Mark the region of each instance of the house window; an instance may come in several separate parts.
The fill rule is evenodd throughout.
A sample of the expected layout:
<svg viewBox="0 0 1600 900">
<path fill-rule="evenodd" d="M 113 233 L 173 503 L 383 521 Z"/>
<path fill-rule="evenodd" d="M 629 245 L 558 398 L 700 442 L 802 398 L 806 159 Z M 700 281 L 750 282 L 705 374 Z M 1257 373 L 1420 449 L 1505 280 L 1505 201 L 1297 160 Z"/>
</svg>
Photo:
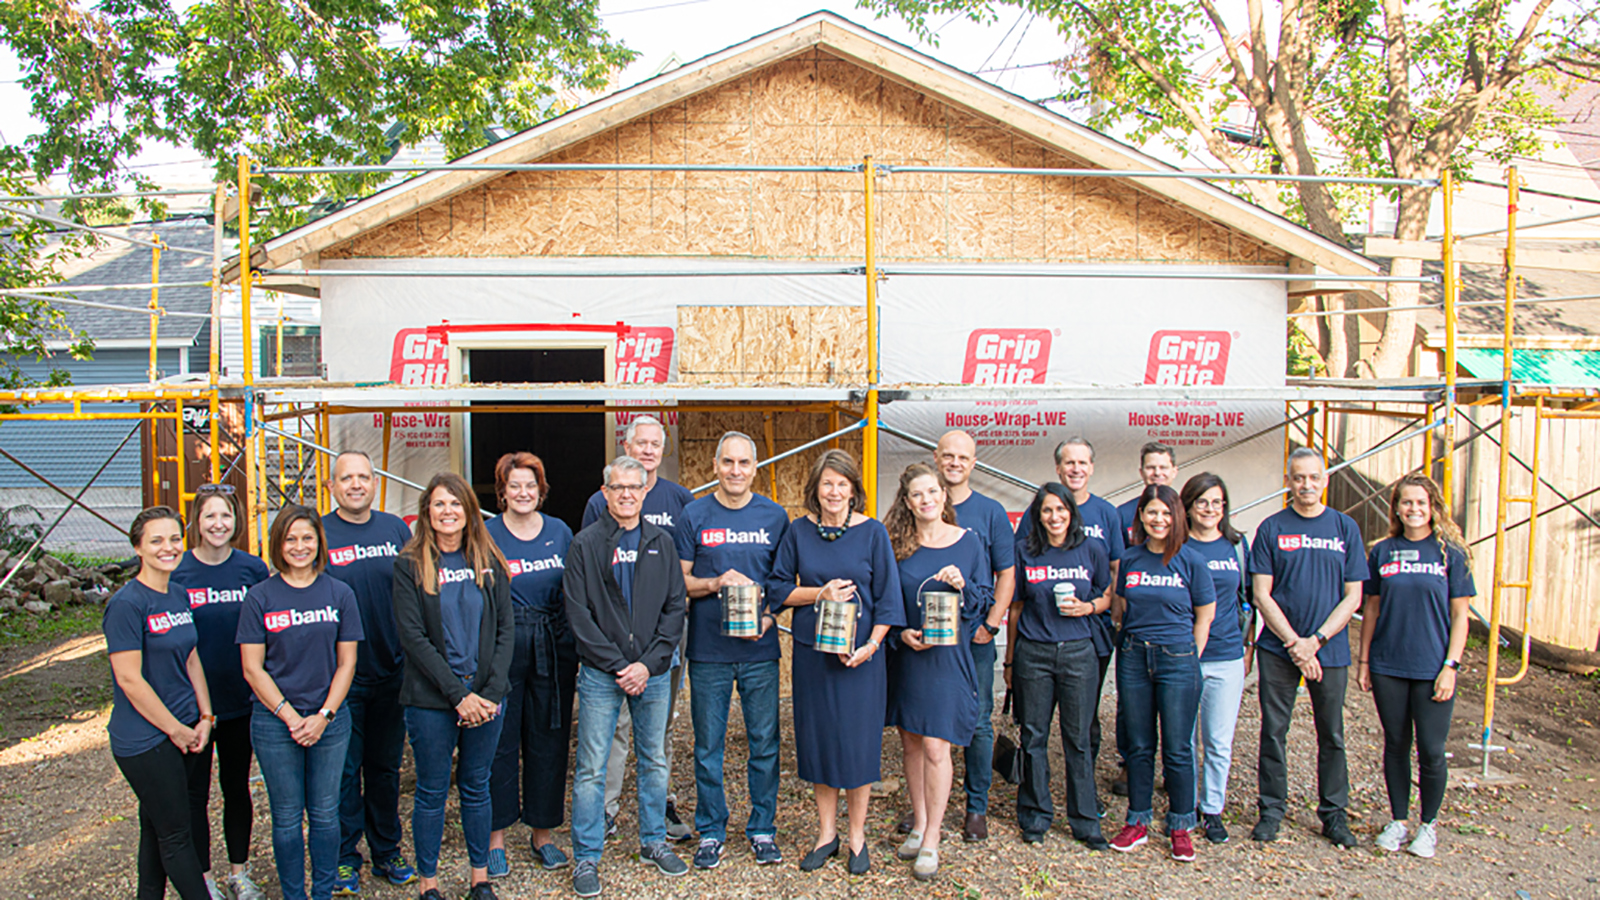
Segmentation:
<svg viewBox="0 0 1600 900">
<path fill-rule="evenodd" d="M 310 377 L 319 378 L 323 376 L 320 330 L 319 326 L 285 326 L 282 333 L 283 339 L 282 377 Z M 260 377 L 277 377 L 278 332 L 276 326 L 260 328 L 258 367 Z"/>
</svg>

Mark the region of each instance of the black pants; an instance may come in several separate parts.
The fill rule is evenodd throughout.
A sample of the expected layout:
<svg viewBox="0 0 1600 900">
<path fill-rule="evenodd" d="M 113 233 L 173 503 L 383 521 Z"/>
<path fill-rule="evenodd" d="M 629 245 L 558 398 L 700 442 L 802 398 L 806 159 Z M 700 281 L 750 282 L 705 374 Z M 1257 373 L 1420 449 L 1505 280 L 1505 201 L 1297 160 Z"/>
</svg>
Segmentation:
<svg viewBox="0 0 1600 900">
<path fill-rule="evenodd" d="M 1410 755 L 1414 735 L 1419 765 L 1420 821 L 1426 823 L 1435 821 L 1448 784 L 1448 766 L 1445 747 L 1450 728 L 1454 698 L 1441 702 L 1433 701 L 1434 683 L 1433 679 L 1407 679 L 1371 673 L 1372 691 L 1385 736 L 1384 771 L 1392 817 L 1402 821 L 1408 818 L 1411 776 Z"/>
<path fill-rule="evenodd" d="M 1262 712 L 1258 768 L 1259 812 L 1263 820 L 1282 821 L 1287 805 L 1287 771 L 1286 742 L 1301 674 L 1299 668 L 1287 658 L 1259 651 L 1256 655 L 1259 676 L 1258 689 Z M 1321 681 L 1307 683 L 1318 742 L 1317 772 L 1319 797 L 1318 814 L 1325 824 L 1344 813 L 1348 803 L 1349 783 L 1344 736 L 1343 709 L 1349 667 L 1323 667 Z"/>
<path fill-rule="evenodd" d="M 244 865 L 248 859 L 253 819 L 253 806 L 248 782 L 253 753 L 250 735 L 250 715 L 245 715 L 215 723 L 211 744 L 215 747 L 217 779 L 223 800 L 224 837 L 229 861 L 236 865 Z M 209 871 L 211 840 L 209 818 L 201 817 L 197 824 L 195 844 L 203 871 Z"/>
<path fill-rule="evenodd" d="M 202 876 L 206 868 L 196 848 L 196 836 L 206 832 L 206 810 L 211 774 L 211 753 L 184 754 L 168 740 L 155 748 L 135 756 L 113 756 L 139 801 L 140 841 L 138 855 L 138 900 L 162 900 L 169 878 L 182 900 L 209 900 L 209 893 Z"/>
<path fill-rule="evenodd" d="M 1096 657 L 1098 669 L 1093 712 L 1090 728 L 1090 756 L 1091 768 L 1098 762 L 1102 741 L 1102 728 L 1099 715 L 1100 705 L 1112 657 L 1110 655 Z M 1116 717 L 1119 725 L 1117 730 L 1119 737 L 1122 731 L 1120 711 Z"/>
<path fill-rule="evenodd" d="M 563 825 L 567 783 L 568 763 L 578 664 L 575 644 L 563 617 L 521 607 L 515 609 L 515 643 L 503 725 L 490 776 L 493 830 L 503 830 L 519 820 L 534 828 L 551 829 Z M 518 766 L 519 755 L 521 759 L 520 786 Z"/>
<path fill-rule="evenodd" d="M 1090 753 L 1091 722 L 1096 718 L 1097 662 L 1092 642 L 1086 639 L 1059 643 L 1035 642 L 1019 637 L 1013 659 L 1014 700 L 1020 725 L 1021 748 L 1025 755 L 1023 780 L 1018 790 L 1016 805 L 1019 825 L 1025 832 L 1043 833 L 1049 829 L 1054 817 L 1049 768 L 1049 741 L 1052 715 L 1059 709 L 1059 726 L 1065 758 L 1066 814 L 1074 838 L 1088 839 L 1102 836 L 1097 811 L 1093 763 Z"/>
</svg>

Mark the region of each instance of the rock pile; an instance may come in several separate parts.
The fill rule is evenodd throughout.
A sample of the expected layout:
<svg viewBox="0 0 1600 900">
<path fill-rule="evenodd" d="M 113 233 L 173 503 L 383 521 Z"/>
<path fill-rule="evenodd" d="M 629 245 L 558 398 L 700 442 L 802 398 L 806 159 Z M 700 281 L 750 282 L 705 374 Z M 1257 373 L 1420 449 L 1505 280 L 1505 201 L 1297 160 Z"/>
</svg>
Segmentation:
<svg viewBox="0 0 1600 900">
<path fill-rule="evenodd" d="M 0 591 L 0 612 L 23 611 L 37 615 L 77 603 L 103 604 L 130 573 L 114 563 L 91 568 L 77 568 L 54 556 L 42 555 L 22 561 L 0 549 L 0 579 L 10 574 L 11 578 Z"/>
</svg>

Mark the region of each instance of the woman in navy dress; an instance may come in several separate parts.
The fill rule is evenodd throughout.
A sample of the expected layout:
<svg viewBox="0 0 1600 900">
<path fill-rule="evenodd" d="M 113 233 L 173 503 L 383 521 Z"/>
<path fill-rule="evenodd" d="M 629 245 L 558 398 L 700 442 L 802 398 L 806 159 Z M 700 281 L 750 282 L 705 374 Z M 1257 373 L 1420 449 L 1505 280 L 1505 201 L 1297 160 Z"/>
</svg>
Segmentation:
<svg viewBox="0 0 1600 900">
<path fill-rule="evenodd" d="M 976 672 L 971 654 L 966 650 L 973 623 L 988 610 L 993 593 L 988 555 L 977 535 L 956 525 L 957 515 L 934 469 L 916 462 L 905 469 L 885 523 L 899 567 L 899 580 L 907 627 L 893 631 L 891 661 L 895 690 L 889 699 L 887 722 L 899 728 L 908 790 L 913 812 L 912 830 L 897 852 L 901 860 L 914 860 L 913 873 L 918 880 L 931 880 L 937 873 L 941 829 L 952 784 L 951 745 L 968 746 L 978 723 L 979 709 Z M 930 645 L 923 630 L 923 587 L 960 592 L 962 598 L 954 645 Z"/>
<path fill-rule="evenodd" d="M 506 557 L 510 573 L 515 638 L 504 721 L 490 776 L 492 812 L 488 874 L 493 879 L 509 874 L 509 865 L 505 850 L 505 829 L 520 819 L 532 828 L 530 845 L 534 859 L 547 871 L 567 866 L 569 857 L 555 845 L 551 830 L 563 824 L 565 791 L 578 662 L 574 637 L 566 618 L 561 590 L 565 557 L 574 535 L 562 520 L 539 513 L 549 491 L 543 460 L 527 451 L 504 454 L 495 466 L 496 492 L 502 514 L 486 523 L 488 534 Z"/>
<path fill-rule="evenodd" d="M 1121 591 L 1114 602 L 1122 620 L 1116 666 L 1120 713 L 1124 713 L 1128 740 L 1129 804 L 1125 826 L 1110 843 L 1113 849 L 1127 853 L 1146 843 L 1152 812 L 1155 749 L 1159 731 L 1168 804 L 1167 823 L 1173 859 L 1189 863 L 1196 857 L 1190 832 L 1197 825 L 1193 737 L 1201 693 L 1200 658 L 1207 642 L 1216 605 L 1215 588 L 1206 562 L 1186 541 L 1186 517 L 1177 492 L 1167 485 L 1148 485 L 1141 494 L 1137 509 L 1132 543 L 1121 559 L 1118 575 Z"/>
<path fill-rule="evenodd" d="M 823 454 L 813 467 L 804 491 L 808 515 L 796 520 L 781 539 L 767 587 L 771 607 L 795 606 L 792 624 L 795 646 L 792 659 L 793 705 L 798 776 L 814 784 L 819 823 L 817 846 L 799 863 L 803 871 L 817 870 L 840 851 L 836 826 L 839 789 L 846 791 L 849 813 L 849 873 L 862 875 L 870 869 L 865 832 L 871 785 L 881 777 L 882 730 L 886 706 L 886 667 L 879 649 L 891 626 L 904 626 L 904 609 L 896 594 L 897 568 L 884 525 L 862 514 L 864 495 L 858 465 L 847 452 L 832 449 Z M 812 646 L 816 632 L 818 599 L 857 603 L 856 649 L 850 654 L 819 652 Z"/>
</svg>

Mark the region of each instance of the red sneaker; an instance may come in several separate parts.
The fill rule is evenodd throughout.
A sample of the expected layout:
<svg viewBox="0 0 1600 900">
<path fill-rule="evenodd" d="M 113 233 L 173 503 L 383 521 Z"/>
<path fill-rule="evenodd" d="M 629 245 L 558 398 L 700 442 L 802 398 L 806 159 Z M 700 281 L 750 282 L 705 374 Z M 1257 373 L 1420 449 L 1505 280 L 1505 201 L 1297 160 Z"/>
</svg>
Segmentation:
<svg viewBox="0 0 1600 900">
<path fill-rule="evenodd" d="M 1193 862 L 1196 857 L 1195 849 L 1189 830 L 1172 830 L 1170 834 L 1171 852 L 1173 859 L 1184 862 Z"/>
<path fill-rule="evenodd" d="M 1118 834 L 1110 843 L 1111 848 L 1120 852 L 1131 852 L 1148 841 L 1148 830 L 1146 825 L 1125 825 Z"/>
</svg>

